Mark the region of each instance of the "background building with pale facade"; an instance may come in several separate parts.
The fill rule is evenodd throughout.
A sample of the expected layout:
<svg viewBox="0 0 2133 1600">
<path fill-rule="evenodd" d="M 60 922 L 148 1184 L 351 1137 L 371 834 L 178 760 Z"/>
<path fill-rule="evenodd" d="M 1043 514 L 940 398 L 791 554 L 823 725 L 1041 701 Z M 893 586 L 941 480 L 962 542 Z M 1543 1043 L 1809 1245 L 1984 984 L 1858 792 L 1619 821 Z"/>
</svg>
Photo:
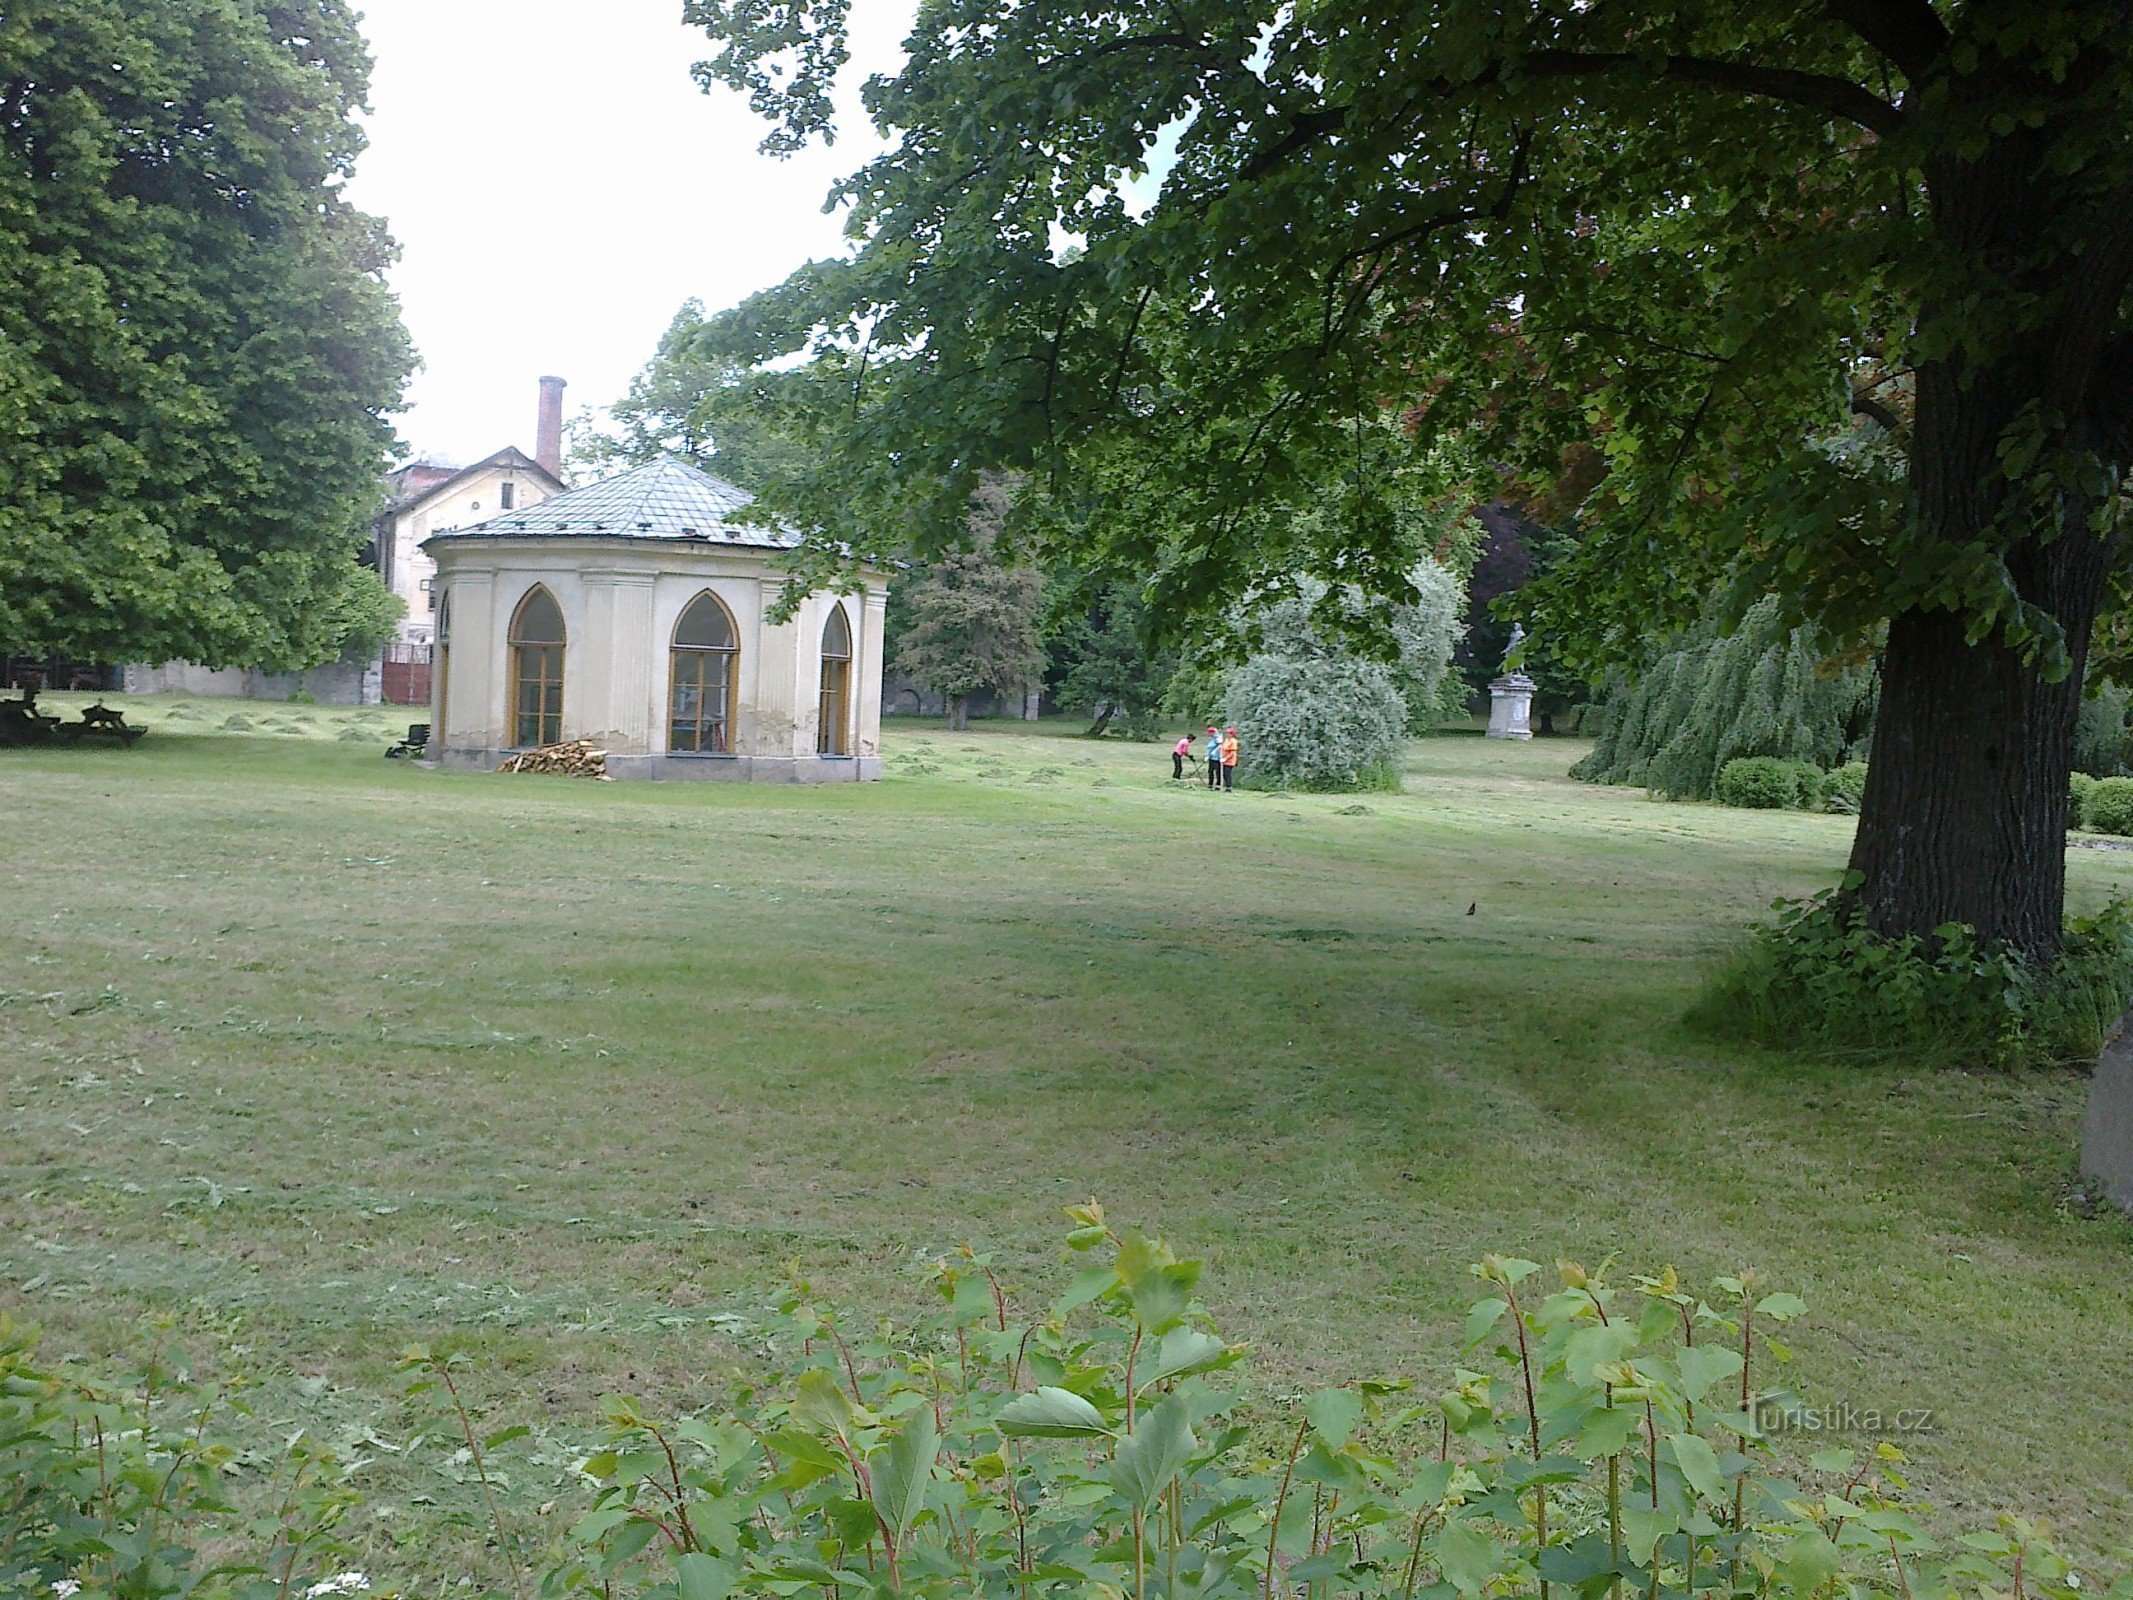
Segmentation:
<svg viewBox="0 0 2133 1600">
<path fill-rule="evenodd" d="M 664 457 L 612 478 L 426 541 L 437 597 L 431 747 L 447 766 L 493 767 L 514 751 L 582 737 L 606 749 L 608 773 L 620 777 L 831 781 L 878 778 L 885 574 L 866 572 L 859 593 L 811 593 L 784 622 L 771 617 L 787 576 L 775 559 L 797 536 L 733 520 L 751 497 L 683 460 Z"/>
</svg>

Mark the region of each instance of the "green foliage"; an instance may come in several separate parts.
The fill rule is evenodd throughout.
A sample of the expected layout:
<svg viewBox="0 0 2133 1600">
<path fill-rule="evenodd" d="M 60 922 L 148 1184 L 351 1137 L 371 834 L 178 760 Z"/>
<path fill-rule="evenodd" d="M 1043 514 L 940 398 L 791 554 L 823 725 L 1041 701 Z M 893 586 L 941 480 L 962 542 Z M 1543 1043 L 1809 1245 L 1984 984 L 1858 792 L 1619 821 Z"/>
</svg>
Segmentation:
<svg viewBox="0 0 2133 1600">
<path fill-rule="evenodd" d="M 335 1458 L 298 1430 L 268 1459 L 240 1452 L 215 1434 L 217 1400 L 165 1365 L 158 1350 L 130 1383 L 111 1386 L 38 1361 L 34 1332 L 0 1316 L 0 1596 L 80 1593 L 90 1600 L 276 1600 L 303 1593 L 346 1548 L 337 1530 L 356 1498 Z M 368 1585 L 359 1573 L 324 1580 L 320 1593 L 351 1594 Z M 257 1507 L 240 1510 L 231 1489 L 251 1488 Z"/>
<path fill-rule="evenodd" d="M 2072 763 L 2073 770 L 2099 779 L 2127 775 L 2129 740 L 2133 738 L 2128 728 L 2129 693 L 2122 685 L 2103 684 L 2083 700 L 2078 717 Z"/>
<path fill-rule="evenodd" d="M 2091 831 L 2119 835 L 2133 834 L 2133 777 L 2110 777 L 2094 781 L 2083 798 L 2080 814 L 2081 825 Z"/>
<path fill-rule="evenodd" d="M 2036 1526 L 2016 1517 L 1947 1545 L 1931 1537 L 1895 1446 L 1821 1451 L 1800 1471 L 1781 1465 L 1772 1437 L 1803 1404 L 1772 1379 L 1787 1352 L 1777 1334 L 1808 1307 L 1745 1271 L 1693 1288 L 1671 1269 L 1619 1279 L 1563 1261 L 1552 1284 L 1533 1261 L 1490 1255 L 1470 1269 L 1480 1288 L 1451 1386 L 1434 1392 L 1405 1380 L 1352 1382 L 1260 1410 L 1234 1384 L 1246 1351 L 1223 1340 L 1196 1294 L 1200 1266 L 1137 1232 L 1118 1233 L 1095 1203 L 1070 1208 L 1071 1248 L 1086 1261 L 1061 1294 L 1028 1307 L 969 1249 L 930 1263 L 939 1310 L 908 1327 L 838 1312 L 797 1283 L 764 1333 L 772 1370 L 720 1409 L 667 1419 L 629 1398 L 610 1402 L 608 1438 L 580 1469 L 596 1490 L 542 1592 L 717 1599 L 828 1590 L 933 1596 L 1044 1593 L 1235 1600 L 1320 1592 L 1366 1600 L 1472 1600 L 1476 1596 L 1688 1592 L 1696 1580 L 1757 1600 L 1841 1592 L 1860 1600 L 2010 1589 L 2016 1567 L 2038 1596 L 2075 1600 L 2078 1579 Z"/>
<path fill-rule="evenodd" d="M 1881 937 L 1845 914 L 1841 887 L 1801 901 L 1776 902 L 1777 922 L 1753 935 L 1745 951 L 1727 967 L 1697 1013 L 1704 1023 L 1779 1046 L 1801 1045 L 1965 1066 L 2015 1067 L 2093 1062 L 2106 1030 L 2133 1000 L 2133 907 L 2118 901 L 2094 918 L 2069 920 L 2063 952 L 2048 969 L 2007 949 L 1981 944 L 1964 924 L 1944 924 L 1930 939 Z M 2124 784 L 2133 823 L 2133 780 L 2110 780 Z"/>
<path fill-rule="evenodd" d="M 1749 610 L 1738 629 L 1727 635 L 1710 615 L 1680 640 L 1651 656 L 1633 681 L 1616 680 L 1598 712 L 1595 749 L 1573 768 L 1573 775 L 1588 781 L 1645 785 L 1669 799 L 1713 798 L 1720 770 L 1736 757 L 1759 756 L 1804 762 L 1821 769 L 1840 764 L 1864 747 L 1871 731 L 1877 684 L 1871 668 L 1830 664 L 1814 630 L 1789 626 L 1778 601 L 1768 597 Z"/>
<path fill-rule="evenodd" d="M 1130 737 L 1151 738 L 1160 727 L 1162 711 L 1177 664 L 1177 653 L 1151 644 L 1152 623 L 1140 594 L 1130 584 L 1105 585 L 1090 605 L 1073 607 L 1050 628 L 1046 652 L 1054 674 L 1053 696 L 1059 707 L 1091 718 L 1090 736 L 1100 735 L 1121 716 Z"/>
<path fill-rule="evenodd" d="M 2078 528 L 2126 452 L 2122 428 L 2081 420 L 2116 404 L 2098 354 L 2124 332 L 2126 264 L 2088 247 L 2119 228 L 2133 65 L 2109 10 L 2058 0 L 2012 15 L 1976 1 L 1816 17 L 1756 0 L 1508 12 L 1487 0 L 1433 0 L 1388 18 L 1355 0 L 1300 9 L 1271 0 L 1183 0 L 1162 15 L 1047 0 L 922 12 L 904 61 L 865 100 L 885 152 L 837 188 L 859 247 L 850 260 L 810 264 L 727 320 L 720 337 L 748 361 L 808 350 L 855 422 L 833 475 L 850 481 L 900 470 L 938 479 L 947 519 L 980 466 L 1150 485 L 1114 500 L 1113 537 L 1167 545 L 1179 591 L 1237 594 L 1300 562 L 1268 559 L 1285 530 L 1257 508 L 1295 497 L 1340 457 L 1360 395 L 1413 396 L 1408 423 L 1433 439 L 1473 429 L 1482 461 L 1516 464 L 1583 515 L 1577 548 L 1546 585 L 1545 631 L 1589 661 L 1639 648 L 1623 617 L 1686 626 L 1717 579 L 1738 567 L 1850 641 L 1906 607 L 1944 606 L 2063 660 L 2064 641 L 2008 550 Z M 716 50 L 701 76 L 747 94 L 783 150 L 829 134 L 832 78 L 844 59 L 848 0 L 689 0 Z M 1958 519 L 1914 494 L 1907 461 L 1915 426 L 1958 468 L 1932 494 L 1986 493 L 2006 514 Z M 1389 575 L 1386 541 L 1368 513 L 1339 519 L 1358 559 Z M 1962 405 L 1928 402 L 1991 390 L 1982 449 L 1961 444 Z"/>
<path fill-rule="evenodd" d="M 1392 626 L 1398 653 L 1395 681 L 1407 704 L 1410 731 L 1425 732 L 1446 721 L 1465 717 L 1465 681 L 1452 670 L 1452 659 L 1465 629 L 1466 587 L 1451 567 L 1430 558 L 1417 563 L 1409 575 L 1414 597 L 1393 607 Z"/>
<path fill-rule="evenodd" d="M 667 453 L 688 458 L 720 477 L 754 493 L 796 474 L 804 465 L 799 443 L 780 429 L 761 380 L 705 349 L 705 314 L 701 303 L 691 298 L 680 308 L 647 365 L 633 378 L 626 396 L 608 409 L 614 428 L 605 431 L 584 420 L 576 424 L 569 454 L 574 464 L 593 479 Z"/>
<path fill-rule="evenodd" d="M 1783 809 L 1799 807 L 1802 803 L 1799 764 L 1766 756 L 1736 757 L 1721 768 L 1715 786 L 1716 798 L 1723 804 L 1752 809 Z"/>
<path fill-rule="evenodd" d="M 2069 828 L 2085 828 L 2088 801 L 2099 780 L 2077 769 L 2069 774 Z"/>
<path fill-rule="evenodd" d="M 1750 809 L 1823 810 L 1833 777 L 1810 762 L 1762 756 L 1734 758 L 1721 768 L 1714 786 L 1714 798 L 1723 804 Z"/>
<path fill-rule="evenodd" d="M 966 723 L 968 697 L 985 690 L 1004 695 L 1021 694 L 1037 681 L 1044 665 L 1038 618 L 1043 576 L 1033 567 L 1003 564 L 989 544 L 946 554 L 903 587 L 900 626 L 894 644 L 893 664 L 923 688 L 942 694 L 949 701 L 951 722 L 959 727 Z"/>
<path fill-rule="evenodd" d="M 1317 791 L 1394 790 L 1400 787 L 1400 765 L 1408 717 L 1407 706 L 1386 666 L 1343 656 L 1283 652 L 1261 654 L 1229 672 L 1225 678 L 1224 722 L 1238 727 L 1241 746 L 1237 780 L 1247 787 Z"/>
<path fill-rule="evenodd" d="M 380 224 L 341 198 L 363 138 L 356 122 L 370 67 L 353 12 L 340 0 L 291 7 L 258 0 L 33 0 L 9 7 L 1 35 L 0 188 L 0 628 L 9 650 L 109 660 L 186 658 L 211 664 L 293 669 L 329 660 L 358 638 L 378 607 L 375 581 L 356 569 L 411 352 L 383 275 L 394 251 Z"/>
<path fill-rule="evenodd" d="M 1857 815 L 1863 798 L 1868 768 L 1865 762 L 1854 761 L 1843 764 L 1826 774 L 1826 790 L 1823 800 L 1824 809 L 1834 814 Z"/>
<path fill-rule="evenodd" d="M 1413 715 L 1403 685 L 1411 685 L 1434 711 L 1452 676 L 1449 664 L 1458 633 L 1460 585 L 1438 562 L 1424 559 L 1409 579 L 1410 600 L 1389 605 L 1306 577 L 1295 580 L 1288 593 L 1244 611 L 1236 626 L 1256 646 L 1254 655 L 1222 677 L 1222 718 L 1239 728 L 1242 749 L 1238 777 L 1246 786 L 1330 791 L 1398 789 L 1403 740 Z M 1392 661 L 1380 663 L 1357 653 L 1375 638 L 1389 638 Z"/>
</svg>

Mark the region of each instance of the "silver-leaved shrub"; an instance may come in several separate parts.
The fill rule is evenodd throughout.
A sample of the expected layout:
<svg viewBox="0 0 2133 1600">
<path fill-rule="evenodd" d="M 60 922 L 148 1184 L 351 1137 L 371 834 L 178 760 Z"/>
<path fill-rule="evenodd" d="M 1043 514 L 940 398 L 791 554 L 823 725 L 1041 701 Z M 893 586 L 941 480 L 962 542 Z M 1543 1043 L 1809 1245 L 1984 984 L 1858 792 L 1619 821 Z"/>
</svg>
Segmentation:
<svg viewBox="0 0 2133 1600">
<path fill-rule="evenodd" d="M 1319 791 L 1390 790 L 1400 787 L 1400 764 L 1407 723 L 1407 705 L 1386 665 L 1341 655 L 1262 654 L 1230 672 L 1226 682 L 1225 718 L 1240 730 L 1239 781 L 1249 787 Z"/>
</svg>

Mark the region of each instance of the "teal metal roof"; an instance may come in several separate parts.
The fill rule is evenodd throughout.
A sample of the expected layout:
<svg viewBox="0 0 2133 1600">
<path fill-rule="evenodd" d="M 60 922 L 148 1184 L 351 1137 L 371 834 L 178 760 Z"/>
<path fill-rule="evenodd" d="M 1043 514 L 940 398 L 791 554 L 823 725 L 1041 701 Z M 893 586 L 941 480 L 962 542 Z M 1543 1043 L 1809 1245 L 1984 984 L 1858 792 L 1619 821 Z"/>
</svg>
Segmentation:
<svg viewBox="0 0 2133 1600">
<path fill-rule="evenodd" d="M 778 549 L 797 546 L 799 536 L 787 530 L 735 524 L 731 518 L 753 499 L 752 495 L 674 456 L 665 456 L 585 487 L 566 491 L 531 507 L 504 513 L 468 527 L 436 535 L 425 544 L 457 539 L 570 537 L 672 540 Z"/>
</svg>

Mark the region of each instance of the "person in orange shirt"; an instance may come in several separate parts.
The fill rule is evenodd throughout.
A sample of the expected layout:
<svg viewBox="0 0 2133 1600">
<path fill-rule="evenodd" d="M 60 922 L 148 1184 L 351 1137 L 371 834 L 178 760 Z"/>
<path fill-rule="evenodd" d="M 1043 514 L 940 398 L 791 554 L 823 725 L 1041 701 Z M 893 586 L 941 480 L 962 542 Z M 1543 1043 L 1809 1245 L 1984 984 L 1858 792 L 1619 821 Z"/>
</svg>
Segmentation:
<svg viewBox="0 0 2133 1600">
<path fill-rule="evenodd" d="M 1233 725 L 1225 729 L 1220 745 L 1220 759 L 1222 770 L 1222 789 L 1226 792 L 1232 791 L 1240 748 L 1237 730 Z"/>
</svg>

